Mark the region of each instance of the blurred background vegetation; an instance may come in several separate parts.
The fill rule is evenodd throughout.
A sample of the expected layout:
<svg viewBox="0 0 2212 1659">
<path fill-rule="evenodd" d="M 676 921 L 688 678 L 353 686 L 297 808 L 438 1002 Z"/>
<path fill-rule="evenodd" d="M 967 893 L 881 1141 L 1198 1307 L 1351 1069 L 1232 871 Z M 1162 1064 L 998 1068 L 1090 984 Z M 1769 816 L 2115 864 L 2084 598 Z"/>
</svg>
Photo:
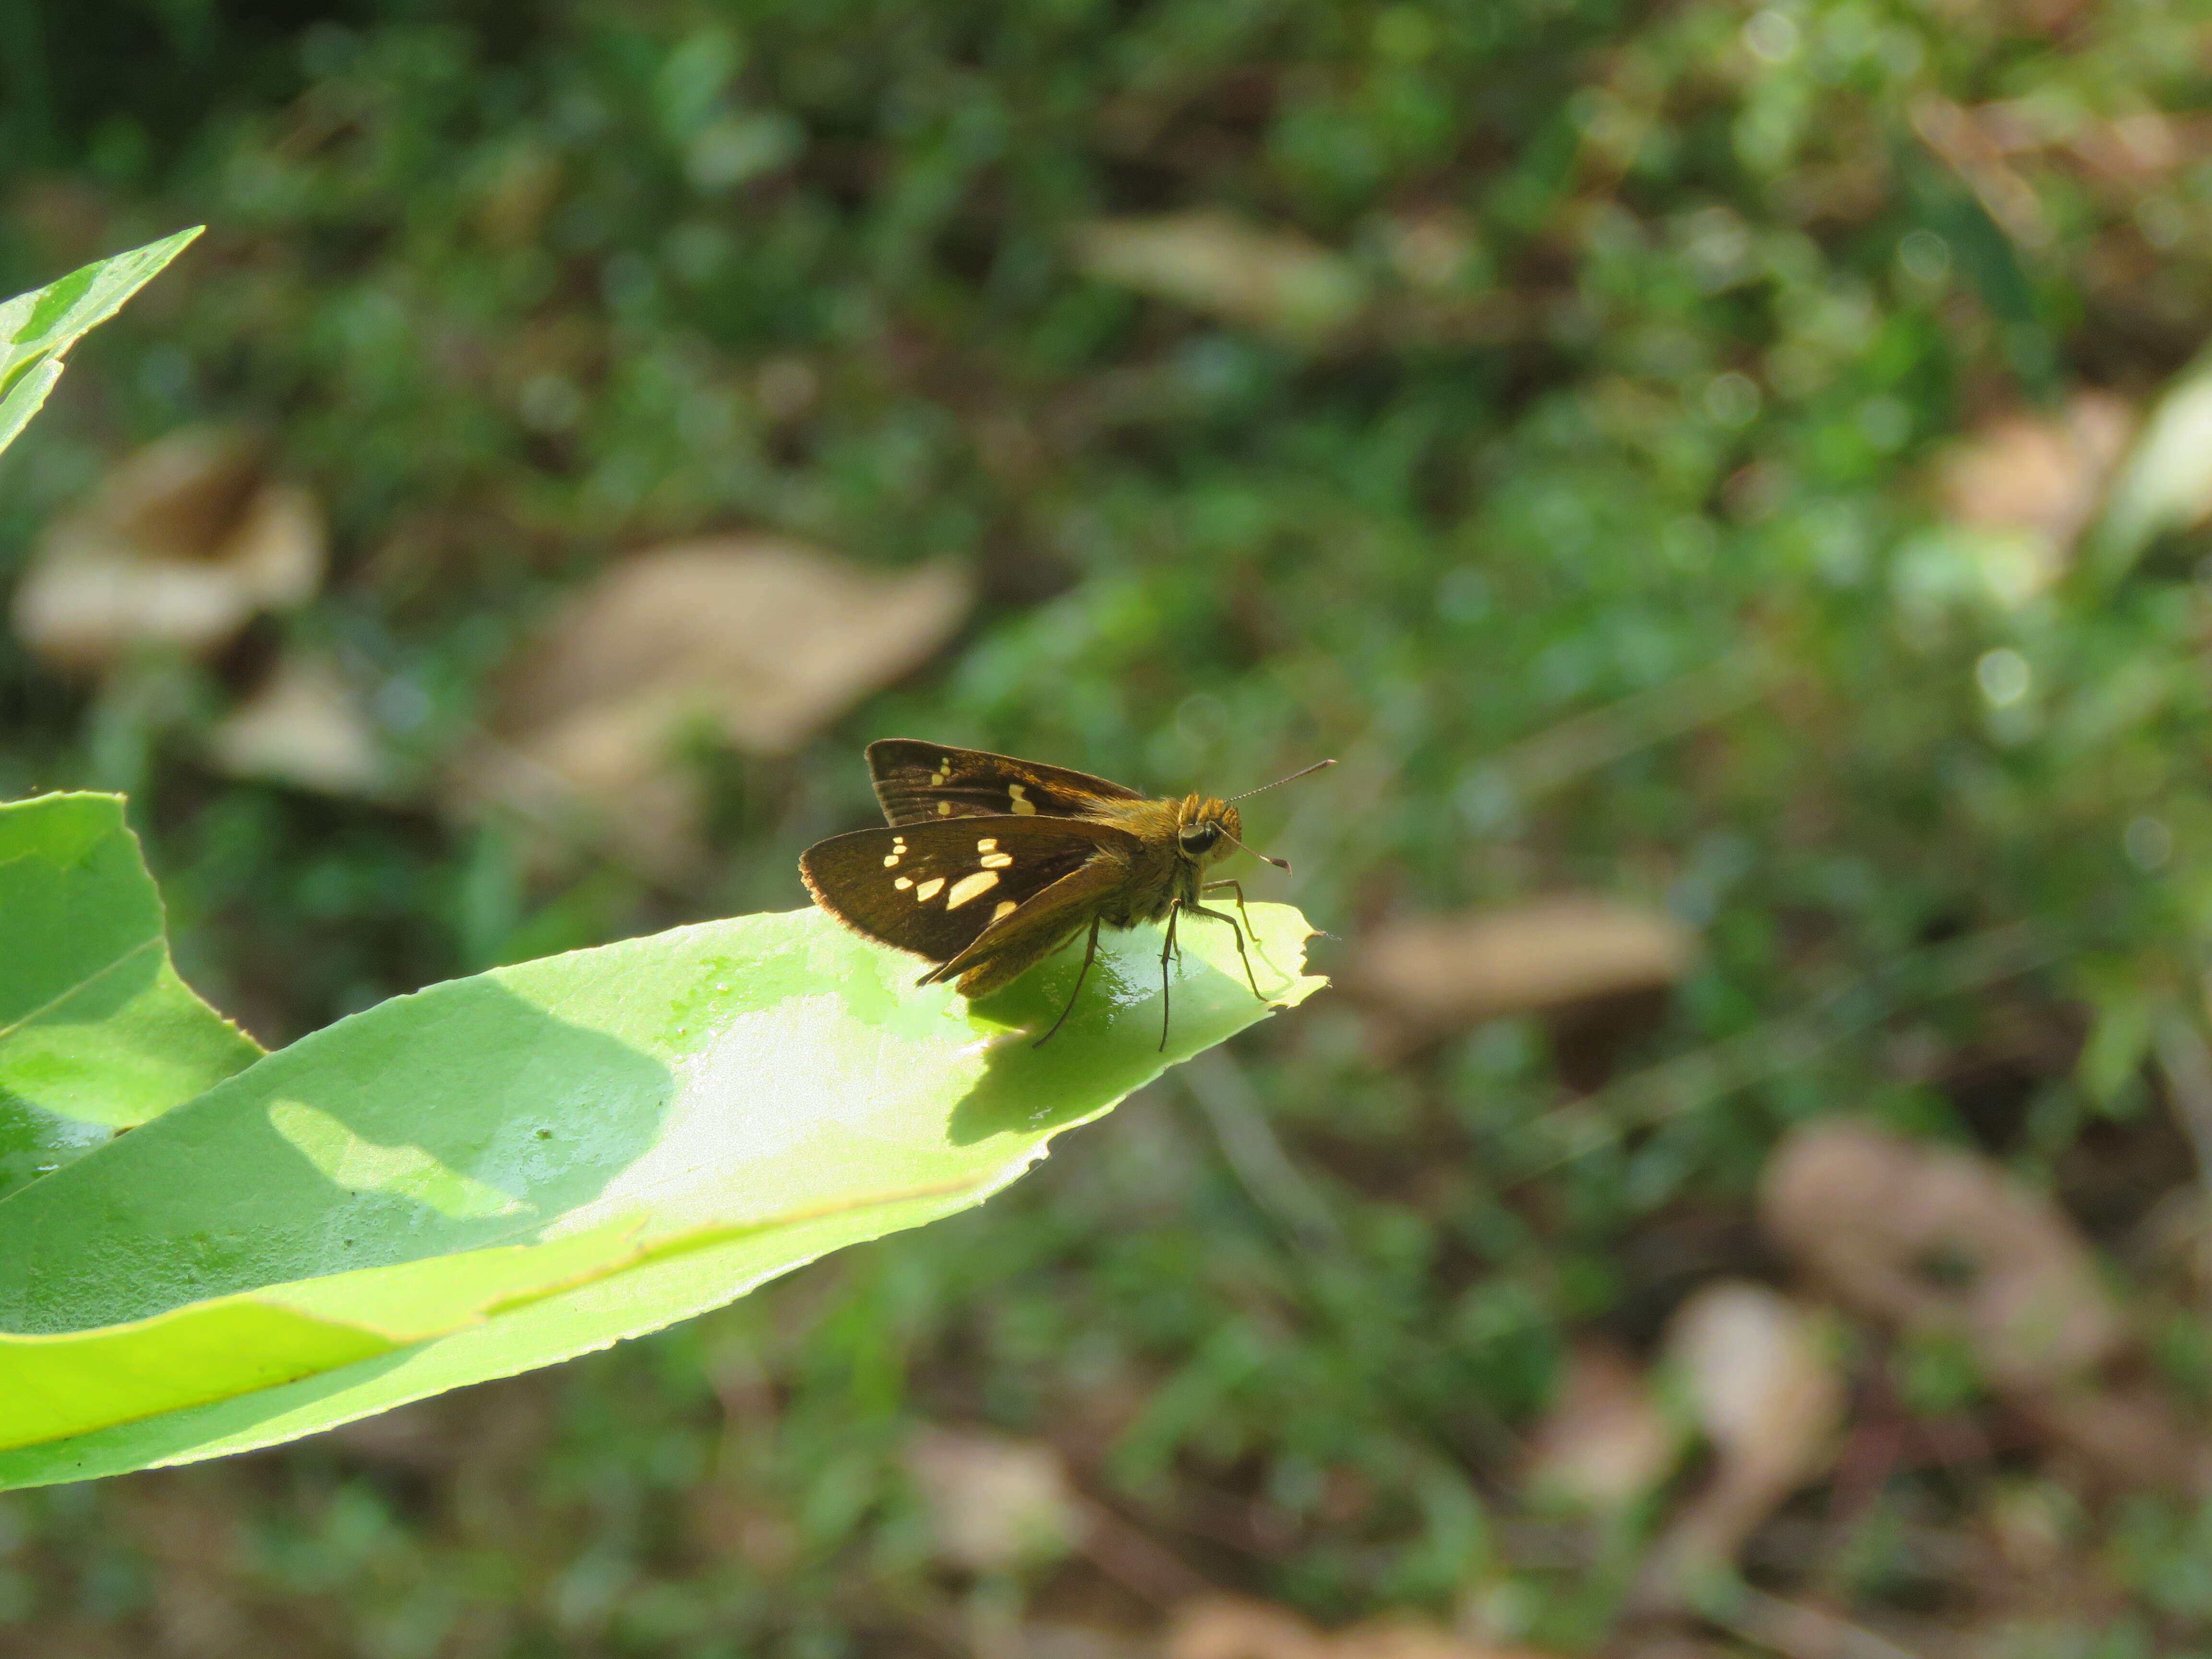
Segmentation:
<svg viewBox="0 0 2212 1659">
<path fill-rule="evenodd" d="M 0 465 L 0 790 L 128 789 L 194 983 L 272 1044 L 434 979 L 726 912 L 799 904 L 799 848 L 871 817 L 860 744 L 896 732 L 1017 752 L 1161 788 L 1243 789 L 1326 753 L 1346 763 L 1250 807 L 1255 844 L 1283 854 L 1340 989 L 1146 1091 L 981 1212 L 831 1260 L 684 1328 L 251 1458 L 0 1499 L 0 1650 L 27 1655 L 1030 1655 L 1034 1659 L 1465 1659 L 1492 1653 L 2140 1656 L 2211 1652 L 2212 1058 L 2205 1029 L 2212 390 L 2190 368 L 2212 327 L 2212 11 L 2174 0 L 332 0 L 0 3 L 0 292 L 196 222 L 208 236 L 79 354 L 53 404 Z"/>
</svg>

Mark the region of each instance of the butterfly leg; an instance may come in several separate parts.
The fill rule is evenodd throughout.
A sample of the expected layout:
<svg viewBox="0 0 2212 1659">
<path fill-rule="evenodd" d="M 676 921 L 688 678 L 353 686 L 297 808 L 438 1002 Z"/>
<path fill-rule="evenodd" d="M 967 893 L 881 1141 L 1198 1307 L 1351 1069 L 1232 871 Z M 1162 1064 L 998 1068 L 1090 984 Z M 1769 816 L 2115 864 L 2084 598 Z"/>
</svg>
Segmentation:
<svg viewBox="0 0 2212 1659">
<path fill-rule="evenodd" d="M 1042 1047 L 1064 1024 L 1073 1006 L 1081 987 L 1094 958 L 1101 919 L 1094 916 L 1091 926 L 1086 951 L 1077 980 L 1066 1006 L 1052 1027 L 1032 1047 Z M 1072 942 L 1073 936 L 1071 933 L 1066 942 Z"/>
<path fill-rule="evenodd" d="M 1240 881 L 1230 878 L 1205 884 L 1200 889 L 1201 894 L 1228 889 L 1234 891 L 1239 912 L 1248 930 L 1252 927 Z"/>
<path fill-rule="evenodd" d="M 1256 998 L 1264 1003 L 1267 1000 L 1258 988 L 1247 949 L 1244 931 L 1235 917 L 1225 913 L 1210 909 L 1201 904 L 1193 903 L 1186 907 L 1192 915 L 1224 921 L 1231 927 L 1242 963 L 1247 974 L 1248 981 Z"/>
<path fill-rule="evenodd" d="M 1163 988 L 1163 1029 L 1159 1048 L 1164 1053 L 1169 1032 L 1170 988 L 1169 965 L 1171 954 L 1178 954 L 1176 942 L 1177 922 L 1180 912 L 1184 907 L 1182 900 L 1177 899 L 1170 904 L 1161 961 Z"/>
<path fill-rule="evenodd" d="M 1225 878 L 1221 880 L 1206 884 L 1200 889 L 1201 894 L 1227 889 L 1234 890 L 1239 912 L 1255 950 L 1260 949 L 1256 932 L 1251 922 L 1240 882 L 1234 879 Z M 1271 969 L 1275 967 L 1271 959 L 1267 958 L 1261 950 L 1262 960 L 1270 960 Z"/>
</svg>

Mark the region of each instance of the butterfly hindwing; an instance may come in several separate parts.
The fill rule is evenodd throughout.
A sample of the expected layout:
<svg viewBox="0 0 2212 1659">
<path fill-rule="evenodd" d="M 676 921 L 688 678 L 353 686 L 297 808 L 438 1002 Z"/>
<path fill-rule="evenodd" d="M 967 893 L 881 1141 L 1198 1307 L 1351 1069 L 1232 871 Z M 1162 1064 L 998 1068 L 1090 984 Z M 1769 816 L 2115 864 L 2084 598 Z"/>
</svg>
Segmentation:
<svg viewBox="0 0 2212 1659">
<path fill-rule="evenodd" d="M 882 739 L 868 745 L 867 759 L 876 793 L 890 825 L 902 827 L 947 818 L 1008 815 L 1064 818 L 1085 816 L 1093 801 L 1142 799 L 1140 793 L 1094 775 L 994 754 L 908 739 Z"/>
<path fill-rule="evenodd" d="M 1110 826 L 1036 816 L 961 817 L 854 832 L 817 842 L 801 857 L 801 874 L 815 899 L 846 924 L 870 938 L 943 964 L 968 949 L 984 931 L 1082 866 L 1103 849 L 1135 846 L 1135 838 Z"/>
<path fill-rule="evenodd" d="M 1095 860 L 1082 865 L 989 926 L 958 955 L 923 976 L 922 982 L 957 980 L 962 994 L 973 998 L 987 995 L 1014 980 L 1053 951 L 1095 916 L 1118 888 L 1122 878 L 1112 864 Z"/>
</svg>

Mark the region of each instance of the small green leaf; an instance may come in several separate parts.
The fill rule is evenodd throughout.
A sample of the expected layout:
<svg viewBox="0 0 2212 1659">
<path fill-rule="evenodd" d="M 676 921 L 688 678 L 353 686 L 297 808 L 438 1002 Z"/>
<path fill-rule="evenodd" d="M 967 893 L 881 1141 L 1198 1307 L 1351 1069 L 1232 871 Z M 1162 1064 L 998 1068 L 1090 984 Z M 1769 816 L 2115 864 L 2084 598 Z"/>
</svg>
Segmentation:
<svg viewBox="0 0 2212 1659">
<path fill-rule="evenodd" d="M 167 949 L 162 907 L 117 796 L 71 793 L 0 805 L 0 1192 L 7 1191 L 174 1107 L 253 1062 L 259 1047 L 202 1002 L 177 975 Z"/>
<path fill-rule="evenodd" d="M 2118 467 L 2090 543 L 2097 568 L 2109 580 L 2124 574 L 2158 537 L 2202 523 L 2212 512 L 2212 361 L 2204 361 L 2185 371 L 2170 385 Z"/>
<path fill-rule="evenodd" d="M 61 375 L 63 363 L 58 356 L 48 356 L 32 364 L 0 396 L 0 451 L 4 451 L 42 405 Z"/>
<path fill-rule="evenodd" d="M 2155 1017 L 2160 1011 L 2152 998 L 2137 987 L 2098 987 L 2104 994 L 2094 998 L 2092 1029 L 2076 1061 L 2075 1077 L 2087 1097 L 2100 1108 L 2110 1110 L 2138 1076 L 2153 1045 Z"/>
<path fill-rule="evenodd" d="M 1070 991 L 1080 956 L 1070 951 L 978 1007 L 944 987 L 915 988 L 915 961 L 868 944 L 811 909 L 730 920 L 493 971 L 389 1001 L 273 1054 L 196 1100 L 0 1202 L 0 1329 L 116 1347 L 143 1382 L 88 1413 L 14 1420 L 13 1390 L 0 1390 L 1 1486 L 66 1480 L 267 1445 L 461 1384 L 548 1364 L 705 1310 L 823 1253 L 971 1206 L 1024 1171 L 1060 1130 L 1097 1116 L 1162 1070 L 1262 1018 L 1225 927 L 1185 928 L 1168 1048 L 1161 1052 L 1158 930 L 1107 938 L 1075 1013 L 1048 1045 L 1031 1046 Z M 1255 964 L 1273 1004 L 1296 1004 L 1324 981 L 1302 975 L 1305 923 L 1287 907 L 1255 905 Z M 509 1276 L 551 1273 L 528 1253 L 584 1236 L 596 1241 L 573 1286 L 517 1300 Z"/>
<path fill-rule="evenodd" d="M 78 338 L 109 317 L 201 233 L 196 226 L 142 247 L 88 264 L 43 288 L 0 303 L 0 450 L 4 450 L 43 403 L 59 376 L 64 355 Z"/>
</svg>

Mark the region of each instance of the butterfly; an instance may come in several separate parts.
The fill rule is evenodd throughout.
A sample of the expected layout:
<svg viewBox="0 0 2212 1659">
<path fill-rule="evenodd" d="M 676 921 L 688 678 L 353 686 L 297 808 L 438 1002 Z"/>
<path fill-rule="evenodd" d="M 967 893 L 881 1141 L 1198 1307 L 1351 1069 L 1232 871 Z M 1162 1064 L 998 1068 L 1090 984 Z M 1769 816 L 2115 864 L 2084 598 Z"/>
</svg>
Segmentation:
<svg viewBox="0 0 2212 1659">
<path fill-rule="evenodd" d="M 1073 993 L 1040 1045 L 1064 1024 L 1096 955 L 1099 929 L 1164 921 L 1162 1050 L 1168 1035 L 1169 965 L 1184 915 L 1228 923 L 1254 994 L 1263 1001 L 1246 947 L 1249 916 L 1239 882 L 1204 878 L 1211 866 L 1244 848 L 1236 799 L 1152 797 L 1095 775 L 1012 757 L 901 738 L 870 744 L 866 761 L 888 826 L 832 836 L 805 849 L 799 872 L 817 904 L 860 934 L 926 958 L 934 965 L 916 983 L 954 981 L 962 995 L 975 1000 L 1006 986 L 1088 927 L 1088 942 Z M 1231 890 L 1244 922 L 1202 902 L 1207 893 Z M 1334 763 L 1325 760 L 1277 782 L 1299 778 Z M 1254 854 L 1287 872 L 1286 860 Z"/>
</svg>

